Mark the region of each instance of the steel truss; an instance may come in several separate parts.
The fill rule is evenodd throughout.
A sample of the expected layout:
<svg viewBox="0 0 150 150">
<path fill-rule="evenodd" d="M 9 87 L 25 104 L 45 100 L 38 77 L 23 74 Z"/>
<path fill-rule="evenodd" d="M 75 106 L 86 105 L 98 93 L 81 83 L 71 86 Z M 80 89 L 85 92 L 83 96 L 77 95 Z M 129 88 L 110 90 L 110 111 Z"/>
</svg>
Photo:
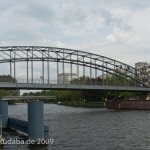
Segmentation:
<svg viewBox="0 0 150 150">
<path fill-rule="evenodd" d="M 46 79 L 48 84 L 50 84 L 50 76 L 52 72 L 51 73 L 50 66 L 50 62 L 55 62 L 56 64 L 57 78 L 57 82 L 55 83 L 58 83 L 58 74 L 61 73 L 65 74 L 65 64 L 66 64 L 70 65 L 68 73 L 69 71 L 72 75 L 75 72 L 77 75 L 77 79 L 79 79 L 81 75 L 81 69 L 82 71 L 82 76 L 87 76 L 86 72 L 86 68 L 90 69 L 89 70 L 89 76 L 90 82 L 87 83 L 92 84 L 98 84 L 98 77 L 100 77 L 101 75 L 102 83 L 100 84 L 105 85 L 109 84 L 107 80 L 104 80 L 104 76 L 110 75 L 114 77 L 114 79 L 113 84 L 117 86 L 117 77 L 122 77 L 124 80 L 124 86 L 128 86 L 129 85 L 129 81 L 133 83 L 135 87 L 146 87 L 148 86 L 147 82 L 149 78 L 149 76 L 144 74 L 142 79 L 141 77 L 142 71 L 138 70 L 131 66 L 116 60 L 103 56 L 91 53 L 78 50 L 67 49 L 63 48 L 50 47 L 32 46 L 9 46 L 5 47 L 0 47 L 0 64 L 9 63 L 9 73 L 12 77 L 16 78 L 16 72 L 18 72 L 17 67 L 16 69 L 16 64 L 20 62 L 25 62 L 26 64 L 26 68 L 25 72 L 26 76 L 26 83 L 34 83 L 34 63 L 38 62 L 38 61 L 42 63 L 42 71 L 43 83 L 45 83 L 45 79 Z M 45 62 L 47 66 L 46 72 L 45 69 Z M 60 65 L 62 65 L 61 72 L 60 71 Z M 73 68 L 74 65 L 76 69 Z"/>
</svg>

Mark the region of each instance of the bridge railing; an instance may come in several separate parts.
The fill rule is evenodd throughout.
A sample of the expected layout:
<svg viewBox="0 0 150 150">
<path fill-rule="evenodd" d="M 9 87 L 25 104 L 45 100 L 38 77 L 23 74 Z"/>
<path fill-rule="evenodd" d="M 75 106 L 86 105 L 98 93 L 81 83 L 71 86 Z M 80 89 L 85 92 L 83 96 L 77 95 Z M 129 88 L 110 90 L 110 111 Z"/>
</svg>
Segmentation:
<svg viewBox="0 0 150 150">
<path fill-rule="evenodd" d="M 70 81 L 71 80 L 60 80 L 62 81 L 56 80 L 51 80 L 43 79 L 45 80 L 37 79 L 28 79 L 28 80 L 24 78 L 22 78 L 12 79 L 14 80 L 7 78 L 6 79 L 0 80 L 0 82 L 18 83 L 31 84 L 48 84 L 55 85 L 53 84 L 66 85 L 70 84 L 79 85 L 94 85 L 111 86 L 118 86 L 135 87 L 144 87 L 144 85 L 135 81 L 125 80 L 124 81 L 114 80 L 109 79 L 109 78 L 104 80 L 102 79 L 92 79 L 78 80 L 78 79 Z"/>
</svg>

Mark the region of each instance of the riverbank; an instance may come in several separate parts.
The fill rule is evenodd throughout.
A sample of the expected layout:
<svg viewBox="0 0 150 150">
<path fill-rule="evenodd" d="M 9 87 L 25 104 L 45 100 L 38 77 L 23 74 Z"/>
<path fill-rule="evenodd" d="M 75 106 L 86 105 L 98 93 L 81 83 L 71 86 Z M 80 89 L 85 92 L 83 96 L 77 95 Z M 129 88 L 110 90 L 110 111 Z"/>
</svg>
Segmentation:
<svg viewBox="0 0 150 150">
<path fill-rule="evenodd" d="M 124 100 L 110 101 L 110 100 L 106 102 L 106 108 L 111 109 L 128 109 L 135 110 L 133 109 L 142 110 L 150 110 L 150 101 L 148 100 Z"/>
<path fill-rule="evenodd" d="M 89 107 L 94 108 L 98 108 L 96 107 L 100 108 L 104 108 L 105 106 L 104 102 L 60 102 L 56 103 L 52 102 L 54 103 L 51 102 L 49 103 L 44 103 L 47 104 L 55 104 L 68 106 L 79 107 L 87 107 L 91 108 Z M 25 105 L 28 103 L 12 103 L 9 105 Z"/>
<path fill-rule="evenodd" d="M 91 108 L 101 107 L 101 108 L 105 107 L 105 106 L 104 102 L 58 102 L 59 105 L 71 106 L 76 107 L 93 107 Z"/>
</svg>

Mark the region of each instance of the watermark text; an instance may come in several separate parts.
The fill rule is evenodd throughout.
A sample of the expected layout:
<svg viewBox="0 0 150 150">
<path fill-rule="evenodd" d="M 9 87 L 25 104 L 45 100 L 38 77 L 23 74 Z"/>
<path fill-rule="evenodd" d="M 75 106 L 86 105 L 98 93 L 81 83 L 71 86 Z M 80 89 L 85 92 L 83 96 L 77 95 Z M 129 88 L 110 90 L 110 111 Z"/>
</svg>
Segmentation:
<svg viewBox="0 0 150 150">
<path fill-rule="evenodd" d="M 20 139 L 15 138 L 17 139 L 13 139 L 9 138 L 11 139 L 2 139 L 0 140 L 0 144 L 4 145 L 9 144 L 17 144 L 24 145 L 29 144 L 33 145 L 31 144 L 44 145 L 53 144 L 54 143 L 54 139 L 50 138 L 51 139 L 40 139 L 34 140 L 30 139 L 26 140 Z"/>
</svg>

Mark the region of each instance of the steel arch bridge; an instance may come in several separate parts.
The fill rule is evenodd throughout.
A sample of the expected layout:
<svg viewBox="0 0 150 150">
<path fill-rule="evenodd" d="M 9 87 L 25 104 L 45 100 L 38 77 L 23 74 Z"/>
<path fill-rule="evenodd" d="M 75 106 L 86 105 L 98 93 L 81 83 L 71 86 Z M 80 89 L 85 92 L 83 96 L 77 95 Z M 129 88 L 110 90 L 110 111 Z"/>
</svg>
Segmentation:
<svg viewBox="0 0 150 150">
<path fill-rule="evenodd" d="M 134 91 L 150 91 L 149 84 L 149 76 L 145 74 L 131 66 L 113 59 L 99 55 L 87 52 L 77 50 L 61 48 L 52 47 L 30 46 L 8 46 L 6 47 L 0 47 L 0 63 L 1 75 L 7 75 L 13 77 L 15 80 L 15 82 L 9 81 L 9 79 L 0 81 L 0 88 L 11 89 L 74 89 L 83 90 L 87 89 L 98 90 L 111 90 Z"/>
</svg>

